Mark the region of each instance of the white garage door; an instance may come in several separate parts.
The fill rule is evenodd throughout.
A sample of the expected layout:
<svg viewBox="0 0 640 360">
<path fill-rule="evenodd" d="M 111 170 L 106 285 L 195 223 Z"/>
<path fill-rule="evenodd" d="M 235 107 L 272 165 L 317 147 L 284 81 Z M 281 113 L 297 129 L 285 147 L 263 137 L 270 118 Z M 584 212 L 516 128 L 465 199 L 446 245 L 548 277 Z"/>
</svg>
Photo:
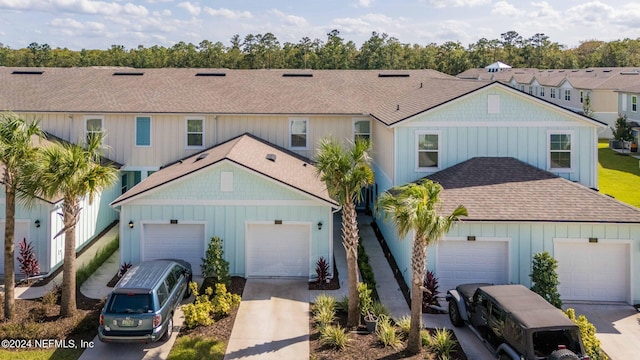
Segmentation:
<svg viewBox="0 0 640 360">
<path fill-rule="evenodd" d="M 23 239 L 26 239 L 28 244 L 31 241 L 29 237 L 29 222 L 15 222 L 15 231 L 14 238 L 15 236 L 14 251 L 15 258 L 14 265 L 15 273 L 19 276 L 21 274 L 20 265 L 17 259 L 20 253 L 19 254 L 20 249 L 19 244 Z M 0 274 L 4 274 L 4 233 L 5 223 L 4 221 L 0 221 L 0 264 Z M 35 251 L 35 243 L 31 243 Z"/>
<path fill-rule="evenodd" d="M 508 243 L 504 241 L 440 241 L 437 246 L 436 275 L 439 281 L 439 291 L 444 295 L 447 290 L 455 288 L 458 284 L 484 282 L 498 284 L 504 284 L 508 282 Z"/>
<path fill-rule="evenodd" d="M 246 271 L 248 277 L 300 277 L 309 278 L 309 255 L 310 225 L 268 224 L 248 224 L 246 239 Z"/>
<path fill-rule="evenodd" d="M 204 244 L 205 240 L 204 235 L 204 225 L 198 224 L 143 224 L 143 233 L 142 260 L 164 259 L 171 258 L 182 259 L 192 264 L 193 275 L 202 275 L 201 268 L 202 259 L 205 255 Z"/>
<path fill-rule="evenodd" d="M 558 261 L 558 275 L 560 284 L 558 288 L 563 300 L 610 301 L 619 301 L 624 302 L 628 301 L 628 294 L 630 270 L 629 265 L 629 244 L 589 243 L 585 241 L 580 243 L 572 242 L 558 242 L 554 244 L 555 257 Z"/>
</svg>

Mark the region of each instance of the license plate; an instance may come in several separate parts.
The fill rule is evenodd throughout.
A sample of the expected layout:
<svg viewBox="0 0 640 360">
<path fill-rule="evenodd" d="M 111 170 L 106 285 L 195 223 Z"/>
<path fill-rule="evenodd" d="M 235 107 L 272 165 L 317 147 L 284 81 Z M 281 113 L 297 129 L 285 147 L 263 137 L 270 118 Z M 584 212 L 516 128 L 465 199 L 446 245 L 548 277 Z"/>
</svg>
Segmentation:
<svg viewBox="0 0 640 360">
<path fill-rule="evenodd" d="M 132 319 L 125 319 L 121 321 L 121 326 L 134 326 L 134 320 Z"/>
</svg>

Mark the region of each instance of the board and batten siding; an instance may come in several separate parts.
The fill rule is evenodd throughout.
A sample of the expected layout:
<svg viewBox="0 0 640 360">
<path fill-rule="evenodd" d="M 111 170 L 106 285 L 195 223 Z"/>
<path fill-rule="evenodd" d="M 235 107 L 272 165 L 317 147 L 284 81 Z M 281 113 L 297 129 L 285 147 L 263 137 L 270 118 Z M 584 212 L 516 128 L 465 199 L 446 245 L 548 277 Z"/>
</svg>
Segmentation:
<svg viewBox="0 0 640 360">
<path fill-rule="evenodd" d="M 211 237 L 218 236 L 223 239 L 225 257 L 230 263 L 230 274 L 245 276 L 245 238 L 246 224 L 252 222 L 274 222 L 281 219 L 284 224 L 294 222 L 311 224 L 311 234 L 309 275 L 314 274 L 315 263 L 319 257 L 330 258 L 331 230 L 332 212 L 331 207 L 298 192 L 286 186 L 264 178 L 238 166 L 225 163 L 200 172 L 183 180 L 122 205 L 120 230 L 121 238 L 121 262 L 139 262 L 141 258 L 142 223 L 169 223 L 172 219 L 182 223 L 196 223 L 205 225 L 205 250 Z M 221 191 L 221 172 L 233 172 L 233 191 L 227 192 Z M 127 222 L 132 220 L 135 225 L 133 229 L 129 229 Z M 322 222 L 324 226 L 320 231 L 315 224 Z"/>
<path fill-rule="evenodd" d="M 507 278 L 513 283 L 523 284 L 527 287 L 531 286 L 531 276 L 533 256 L 537 253 L 547 251 L 554 257 L 554 242 L 566 239 L 582 239 L 587 243 L 589 238 L 598 238 L 598 244 L 605 244 L 611 242 L 630 242 L 630 274 L 632 294 L 630 300 L 632 304 L 640 302 L 640 289 L 639 278 L 632 275 L 640 273 L 640 224 L 604 224 L 557 222 L 553 223 L 531 222 L 468 222 L 462 221 L 453 226 L 451 230 L 441 241 L 446 241 L 446 238 L 465 238 L 470 235 L 479 238 L 509 239 L 509 273 Z M 411 254 L 412 234 L 402 241 L 396 240 L 397 236 L 389 237 L 390 232 L 395 230 L 391 224 L 378 219 L 377 223 L 383 233 L 391 251 L 406 282 L 410 285 L 411 273 Z M 427 248 L 427 269 L 437 272 L 436 265 L 436 244 Z M 443 292 L 449 289 L 439 289 Z"/>
<path fill-rule="evenodd" d="M 489 89 L 469 96 L 430 112 L 420 115 L 396 127 L 396 167 L 395 186 L 417 180 L 434 172 L 445 169 L 474 157 L 513 157 L 538 168 L 548 171 L 548 131 L 573 131 L 573 172 L 560 172 L 556 174 L 589 187 L 597 187 L 597 178 L 596 165 L 597 161 L 596 126 L 570 117 L 559 110 L 543 106 L 531 99 L 499 89 Z M 421 131 L 433 131 L 438 132 L 440 139 L 439 169 L 431 171 L 416 171 L 416 133 Z M 487 114 L 488 95 L 498 95 L 500 99 L 500 111 L 496 114 Z"/>
</svg>

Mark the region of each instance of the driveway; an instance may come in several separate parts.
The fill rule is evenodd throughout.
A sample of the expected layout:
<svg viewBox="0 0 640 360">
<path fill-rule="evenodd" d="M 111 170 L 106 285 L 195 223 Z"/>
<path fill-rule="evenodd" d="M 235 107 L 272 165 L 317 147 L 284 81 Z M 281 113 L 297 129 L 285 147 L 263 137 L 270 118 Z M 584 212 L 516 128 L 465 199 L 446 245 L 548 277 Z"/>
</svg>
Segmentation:
<svg viewBox="0 0 640 360">
<path fill-rule="evenodd" d="M 225 360 L 238 359 L 309 359 L 309 293 L 307 280 L 271 279 L 248 279 L 245 286 L 241 302 L 227 347 Z"/>
<path fill-rule="evenodd" d="M 609 355 L 611 359 L 637 359 L 640 351 L 640 313 L 632 306 L 625 304 L 597 304 L 575 303 L 565 303 L 562 308 L 574 308 L 577 315 L 585 315 L 589 321 L 595 325 L 597 338 L 601 341 L 601 348 Z"/>
</svg>

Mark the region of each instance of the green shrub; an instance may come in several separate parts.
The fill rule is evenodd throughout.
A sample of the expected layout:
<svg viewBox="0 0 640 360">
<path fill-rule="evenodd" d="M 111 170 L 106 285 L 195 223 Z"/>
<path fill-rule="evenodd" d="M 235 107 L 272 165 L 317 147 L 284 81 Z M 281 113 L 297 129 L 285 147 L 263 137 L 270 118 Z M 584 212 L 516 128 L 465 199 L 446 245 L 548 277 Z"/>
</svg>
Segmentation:
<svg viewBox="0 0 640 360">
<path fill-rule="evenodd" d="M 215 294 L 211 300 L 212 307 L 212 311 L 215 315 L 222 316 L 226 316 L 230 314 L 231 309 L 240 304 L 241 298 L 239 295 L 228 292 L 224 283 L 219 283 L 214 286 L 216 287 Z M 211 297 L 210 287 L 207 290 L 207 294 Z"/>
<path fill-rule="evenodd" d="M 407 337 L 409 333 L 410 327 L 410 320 L 411 320 L 410 316 L 406 315 L 405 315 L 395 322 L 398 327 L 400 332 L 403 337 Z"/>
<path fill-rule="evenodd" d="M 223 240 L 215 235 L 211 239 L 204 258 L 203 257 L 201 267 L 203 276 L 213 278 L 216 283 L 222 283 L 226 285 L 230 285 L 229 262 L 224 259 Z"/>
<path fill-rule="evenodd" d="M 602 351 L 600 347 L 600 342 L 596 336 L 596 329 L 594 325 L 588 321 L 588 319 L 583 315 L 576 317 L 575 311 L 573 308 L 569 308 L 564 312 L 573 322 L 577 324 L 580 330 L 582 341 L 586 352 L 589 356 L 591 360 L 607 360 L 608 358 Z"/>
<path fill-rule="evenodd" d="M 43 322 L 46 319 L 48 311 L 47 312 L 47 307 L 43 305 L 42 305 L 31 308 L 28 313 L 28 317 L 29 321 L 39 323 Z"/>
<path fill-rule="evenodd" d="M 47 336 L 45 327 L 41 324 L 29 322 L 22 322 L 18 323 L 11 323 L 0 326 L 0 339 L 9 339 L 32 340 L 38 339 L 47 338 Z"/>
<path fill-rule="evenodd" d="M 342 350 L 347 347 L 350 340 L 347 333 L 345 329 L 338 326 L 330 325 L 320 329 L 320 341 L 322 345 L 326 345 L 337 349 Z"/>
<path fill-rule="evenodd" d="M 317 324 L 319 328 L 323 328 L 332 324 L 336 318 L 335 311 L 328 307 L 323 307 L 315 309 L 313 317 L 313 321 Z"/>
<path fill-rule="evenodd" d="M 213 311 L 213 306 L 210 299 L 212 292 L 211 288 L 208 288 L 205 294 L 199 295 L 196 282 L 192 282 L 188 285 L 196 298 L 194 303 L 185 305 L 182 308 L 185 318 L 184 323 L 187 328 L 193 328 L 199 326 L 207 326 L 215 323 L 211 315 Z"/>
<path fill-rule="evenodd" d="M 533 269 L 530 275 L 533 285 L 530 289 L 537 293 L 554 306 L 560 309 L 562 305 L 562 301 L 560 299 L 560 295 L 557 289 L 559 282 L 557 273 L 558 263 L 549 253 L 545 251 L 534 255 L 533 264 Z"/>
<path fill-rule="evenodd" d="M 367 315 L 371 311 L 371 307 L 373 302 L 371 295 L 372 291 L 368 287 L 366 283 L 358 283 L 358 287 L 357 289 L 359 297 L 359 305 L 362 315 Z"/>
<path fill-rule="evenodd" d="M 370 308 L 370 312 L 377 317 L 384 316 L 389 316 L 391 315 L 388 309 L 381 302 L 377 301 L 373 301 Z"/>
<path fill-rule="evenodd" d="M 330 296 L 325 294 L 321 294 L 316 298 L 314 306 L 314 312 L 325 311 L 329 310 L 335 312 L 336 310 L 336 305 L 337 303 L 335 297 Z"/>
<path fill-rule="evenodd" d="M 108 243 L 103 248 L 99 249 L 91 260 L 86 264 L 77 269 L 76 274 L 76 285 L 78 288 L 107 260 L 119 247 L 119 236 L 116 236 L 116 238 Z"/>
<path fill-rule="evenodd" d="M 336 302 L 336 310 L 343 313 L 348 313 L 348 298 L 347 296 L 343 296 L 340 300 Z"/>
<path fill-rule="evenodd" d="M 48 306 L 52 306 L 56 305 L 60 298 L 61 292 L 61 286 L 54 282 L 51 284 L 53 284 L 52 289 L 43 296 L 41 300 L 42 304 Z"/>
<path fill-rule="evenodd" d="M 426 342 L 429 349 L 438 354 L 439 358 L 449 358 L 454 351 L 455 353 L 455 348 L 458 342 L 453 338 L 451 330 L 444 329 L 436 329 L 433 334 L 429 335 L 427 332 L 427 339 L 425 339 L 425 336 L 422 337 L 423 344 Z"/>
<path fill-rule="evenodd" d="M 377 337 L 379 342 L 385 347 L 389 346 L 394 349 L 398 349 L 402 346 L 402 342 L 398 336 L 396 330 L 395 326 L 393 326 L 389 317 L 382 315 L 384 316 L 379 317 L 376 327 L 375 333 Z"/>
<path fill-rule="evenodd" d="M 364 248 L 362 245 L 362 240 L 360 239 L 358 246 L 358 267 L 364 283 L 368 285 L 369 289 L 371 289 L 373 298 L 377 299 L 379 298 L 376 289 L 377 284 L 375 278 L 373 270 L 369 262 L 369 257 L 366 253 Z"/>
</svg>

